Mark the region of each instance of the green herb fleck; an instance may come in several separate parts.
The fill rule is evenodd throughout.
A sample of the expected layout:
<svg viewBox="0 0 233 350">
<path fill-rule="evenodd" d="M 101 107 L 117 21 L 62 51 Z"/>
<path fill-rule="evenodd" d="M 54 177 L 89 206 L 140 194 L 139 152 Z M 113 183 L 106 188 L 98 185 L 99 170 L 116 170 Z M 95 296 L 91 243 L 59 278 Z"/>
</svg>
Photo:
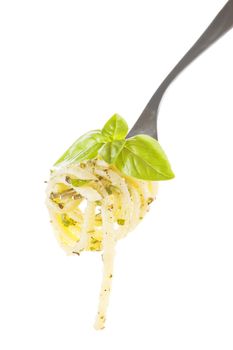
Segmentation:
<svg viewBox="0 0 233 350">
<path fill-rule="evenodd" d="M 94 244 L 97 243 L 101 242 L 100 241 L 92 236 L 91 238 L 91 242 Z"/>
<path fill-rule="evenodd" d="M 80 187 L 90 182 L 91 180 L 75 179 L 70 178 L 69 176 L 66 176 L 66 182 L 70 184 L 75 187 Z"/>
<path fill-rule="evenodd" d="M 108 185 L 110 186 L 106 186 L 105 188 L 107 192 L 109 195 L 113 194 L 114 190 L 115 191 L 119 193 L 120 191 L 118 187 L 113 185 Z"/>
<path fill-rule="evenodd" d="M 117 219 L 118 226 L 119 225 L 124 225 L 125 224 L 125 220 L 123 219 Z"/>
<path fill-rule="evenodd" d="M 150 205 L 154 200 L 151 196 L 149 199 L 148 197 L 147 204 Z"/>
<path fill-rule="evenodd" d="M 61 217 L 63 225 L 67 227 L 76 225 L 77 222 L 71 218 L 66 214 L 62 214 Z"/>
<path fill-rule="evenodd" d="M 112 190 L 111 190 L 110 186 L 106 186 L 105 188 L 108 194 L 111 195 L 112 194 Z"/>
</svg>

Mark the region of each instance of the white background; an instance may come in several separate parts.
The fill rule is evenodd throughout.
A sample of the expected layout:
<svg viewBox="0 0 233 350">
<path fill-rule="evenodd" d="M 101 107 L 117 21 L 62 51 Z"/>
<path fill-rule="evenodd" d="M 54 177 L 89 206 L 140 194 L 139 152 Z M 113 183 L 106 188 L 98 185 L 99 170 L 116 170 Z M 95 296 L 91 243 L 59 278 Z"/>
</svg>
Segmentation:
<svg viewBox="0 0 233 350">
<path fill-rule="evenodd" d="M 160 109 L 159 122 L 160 141 L 172 164 L 176 177 L 173 181 L 161 183 L 158 197 L 147 217 L 135 231 L 118 244 L 113 289 L 105 331 L 96 332 L 92 327 L 97 307 L 102 268 L 101 255 L 87 252 L 78 257 L 67 257 L 55 241 L 44 202 L 45 184 L 51 165 L 76 138 L 90 129 L 100 128 L 113 113 L 118 112 L 132 125 L 161 81 L 209 24 L 224 4 L 225 0 L 115 1 L 61 1 L 57 0 L 23 1 L 2 0 L 0 4 L 0 122 L 1 186 L 0 198 L 1 214 L 1 240 L 0 249 L 1 285 L 0 289 L 1 349 L 7 350 L 68 349 L 151 349 L 166 350 L 216 349 L 233 350 L 233 285 L 232 281 L 233 263 L 233 220 L 232 216 L 233 200 L 232 122 L 233 106 L 232 92 L 233 70 L 233 31 L 229 33 L 185 71 L 168 90 Z"/>
</svg>

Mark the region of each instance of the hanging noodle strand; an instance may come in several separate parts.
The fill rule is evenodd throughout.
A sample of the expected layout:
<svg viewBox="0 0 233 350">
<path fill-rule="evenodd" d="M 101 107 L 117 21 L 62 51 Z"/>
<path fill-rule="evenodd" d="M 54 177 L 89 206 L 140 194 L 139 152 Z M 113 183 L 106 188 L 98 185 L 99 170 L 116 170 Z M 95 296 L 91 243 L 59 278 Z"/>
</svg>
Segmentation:
<svg viewBox="0 0 233 350">
<path fill-rule="evenodd" d="M 94 327 L 99 330 L 104 328 L 112 281 L 115 250 L 115 246 L 117 241 L 125 236 L 136 227 L 143 218 L 149 209 L 149 205 L 155 198 L 158 183 L 139 180 L 125 176 L 118 171 L 115 167 L 108 164 L 101 160 L 95 159 L 80 163 L 76 163 L 53 170 L 47 188 L 47 203 L 53 227 L 58 241 L 62 247 L 69 255 L 74 254 L 79 254 L 83 251 L 102 251 L 103 265 L 103 278 L 101 288 L 97 315 Z"/>
</svg>

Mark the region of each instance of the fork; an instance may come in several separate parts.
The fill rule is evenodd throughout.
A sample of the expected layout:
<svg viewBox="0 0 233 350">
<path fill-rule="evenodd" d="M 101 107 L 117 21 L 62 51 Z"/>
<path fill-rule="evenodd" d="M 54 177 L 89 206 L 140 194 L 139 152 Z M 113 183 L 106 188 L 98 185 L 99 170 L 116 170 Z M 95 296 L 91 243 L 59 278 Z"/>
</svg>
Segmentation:
<svg viewBox="0 0 233 350">
<path fill-rule="evenodd" d="M 163 81 L 154 94 L 131 130 L 127 136 L 127 138 L 131 137 L 137 134 L 146 134 L 155 138 L 158 139 L 157 123 L 159 108 L 160 103 L 164 94 L 168 87 L 172 82 L 179 74 L 183 70 L 196 58 L 227 32 L 233 27 L 233 0 L 229 0 L 205 31 L 201 36 Z"/>
</svg>

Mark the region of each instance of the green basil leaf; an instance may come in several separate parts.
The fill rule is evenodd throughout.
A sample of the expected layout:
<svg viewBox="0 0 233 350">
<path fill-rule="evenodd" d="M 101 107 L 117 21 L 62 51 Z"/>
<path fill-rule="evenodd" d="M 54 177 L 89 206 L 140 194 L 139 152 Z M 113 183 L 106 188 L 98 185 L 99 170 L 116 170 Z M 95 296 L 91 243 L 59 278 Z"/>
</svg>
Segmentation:
<svg viewBox="0 0 233 350">
<path fill-rule="evenodd" d="M 84 160 L 87 160 L 92 159 L 96 157 L 98 153 L 98 151 L 103 145 L 106 141 L 106 139 L 102 134 L 101 130 L 95 130 L 85 134 L 75 141 L 69 149 L 58 159 L 54 165 L 55 166 L 63 164 L 70 164 L 74 162 L 80 162 Z"/>
<path fill-rule="evenodd" d="M 123 148 L 126 142 L 125 140 L 120 140 L 122 141 L 114 141 L 106 143 L 99 151 L 99 155 L 103 158 L 103 160 L 110 164 L 113 164 L 116 160 L 119 154 Z"/>
<path fill-rule="evenodd" d="M 139 179 L 155 181 L 172 179 L 174 177 L 174 173 L 173 173 L 166 155 L 161 147 L 158 142 L 153 138 L 149 136 L 145 135 L 137 135 L 127 140 L 124 147 L 120 153 L 115 163 L 116 167 L 125 174 Z"/>
<path fill-rule="evenodd" d="M 107 122 L 104 126 L 102 130 L 103 135 L 108 138 L 109 141 L 114 140 L 121 140 L 125 138 L 128 132 L 128 126 L 126 122 L 120 115 L 116 114 L 114 114 Z"/>
</svg>

